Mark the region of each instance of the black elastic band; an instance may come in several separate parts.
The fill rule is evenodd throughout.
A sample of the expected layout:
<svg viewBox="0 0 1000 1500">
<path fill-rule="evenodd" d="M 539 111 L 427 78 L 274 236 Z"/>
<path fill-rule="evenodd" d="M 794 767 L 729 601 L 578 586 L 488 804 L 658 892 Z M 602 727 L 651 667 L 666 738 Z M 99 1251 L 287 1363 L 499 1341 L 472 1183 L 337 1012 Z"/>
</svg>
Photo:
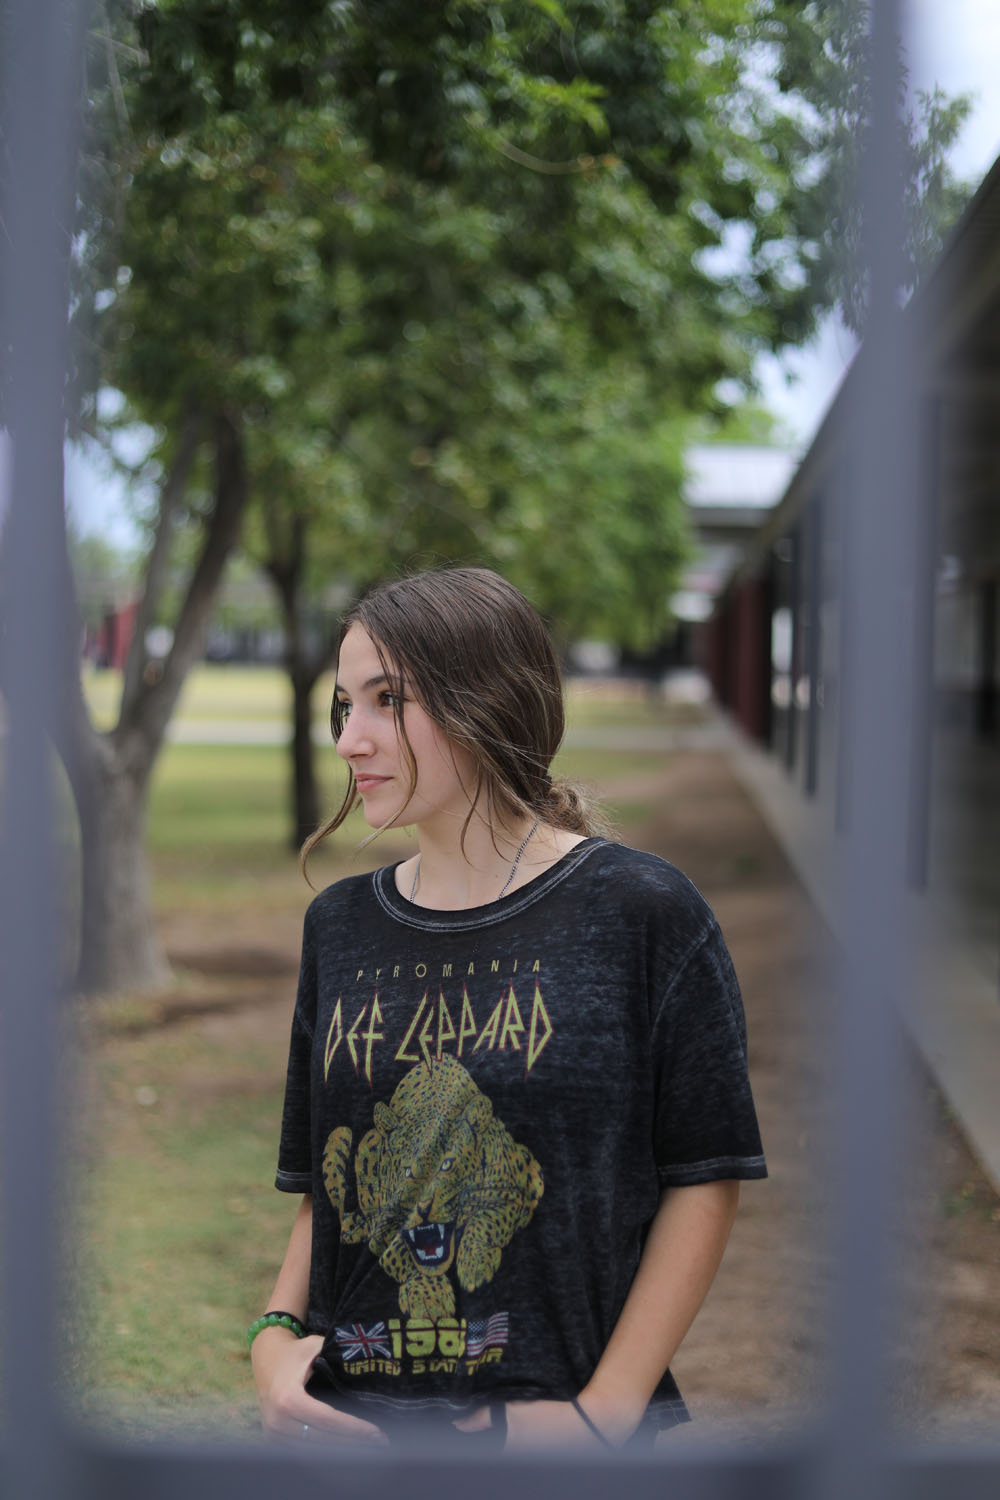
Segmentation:
<svg viewBox="0 0 1000 1500">
<path fill-rule="evenodd" d="M 571 1403 L 586 1425 L 605 1448 L 614 1451 L 614 1446 L 604 1433 L 600 1430 L 587 1413 L 577 1398 L 571 1397 Z"/>
<path fill-rule="evenodd" d="M 507 1421 L 507 1405 L 505 1400 L 496 1398 L 490 1401 L 491 1430 L 496 1434 L 498 1446 L 502 1450 L 506 1442 L 508 1430 Z"/>
</svg>

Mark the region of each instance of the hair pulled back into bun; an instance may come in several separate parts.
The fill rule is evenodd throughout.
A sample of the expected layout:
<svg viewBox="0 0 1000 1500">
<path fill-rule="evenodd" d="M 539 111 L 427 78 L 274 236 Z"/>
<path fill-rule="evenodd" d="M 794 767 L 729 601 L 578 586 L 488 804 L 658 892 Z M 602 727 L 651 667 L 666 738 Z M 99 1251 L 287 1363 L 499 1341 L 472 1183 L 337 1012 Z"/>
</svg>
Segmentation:
<svg viewBox="0 0 1000 1500">
<path fill-rule="evenodd" d="M 563 777 L 548 781 L 539 801 L 532 808 L 542 820 L 557 828 L 587 836 L 598 834 L 606 837 L 613 836 L 610 826 L 602 812 L 585 788 Z"/>
<path fill-rule="evenodd" d="M 357 623 L 372 639 L 388 677 L 401 680 L 444 734 L 472 755 L 476 766 L 476 785 L 470 789 L 470 820 L 475 806 L 497 828 L 523 815 L 535 816 L 554 827 L 582 835 L 607 834 L 609 828 L 582 788 L 550 774 L 550 766 L 564 734 L 563 692 L 557 657 L 546 625 L 521 592 L 495 572 L 478 568 L 446 568 L 399 578 L 373 588 L 349 612 L 342 621 L 341 637 Z M 342 823 L 358 798 L 352 775 L 341 809 L 304 843 L 303 860 L 318 842 Z M 400 708 L 396 709 L 397 726 L 403 746 L 409 750 Z M 335 697 L 332 721 L 335 737 L 338 731 Z"/>
</svg>

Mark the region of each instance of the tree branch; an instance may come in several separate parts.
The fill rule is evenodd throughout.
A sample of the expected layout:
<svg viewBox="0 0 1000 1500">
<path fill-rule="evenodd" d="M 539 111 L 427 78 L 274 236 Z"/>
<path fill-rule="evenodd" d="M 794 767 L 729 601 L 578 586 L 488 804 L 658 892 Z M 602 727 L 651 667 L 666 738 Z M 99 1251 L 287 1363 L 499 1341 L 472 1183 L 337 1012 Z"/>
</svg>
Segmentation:
<svg viewBox="0 0 1000 1500">
<path fill-rule="evenodd" d="M 241 427 L 237 416 L 222 412 L 216 417 L 214 438 L 216 478 L 214 505 L 206 526 L 202 551 L 192 574 L 175 629 L 173 642 L 159 679 L 152 684 L 142 680 L 115 733 L 117 742 L 130 745 L 133 754 L 151 764 L 162 739 L 187 673 L 202 648 L 204 635 L 226 564 L 239 539 L 249 494 Z"/>
<path fill-rule="evenodd" d="M 155 535 L 147 561 L 145 582 L 136 617 L 125 669 L 119 717 L 119 725 L 130 717 L 141 690 L 147 661 L 145 639 L 155 617 L 166 576 L 173 523 L 181 500 L 184 494 L 195 455 L 201 440 L 201 418 L 192 405 L 183 420 L 177 453 L 162 487 Z"/>
<path fill-rule="evenodd" d="M 559 162 L 547 161 L 523 150 L 512 143 L 500 138 L 494 138 L 491 142 L 498 151 L 517 164 L 543 174 L 552 175 L 568 175 L 589 171 L 595 166 L 595 158 L 588 156 L 582 156 L 569 160 Z"/>
</svg>

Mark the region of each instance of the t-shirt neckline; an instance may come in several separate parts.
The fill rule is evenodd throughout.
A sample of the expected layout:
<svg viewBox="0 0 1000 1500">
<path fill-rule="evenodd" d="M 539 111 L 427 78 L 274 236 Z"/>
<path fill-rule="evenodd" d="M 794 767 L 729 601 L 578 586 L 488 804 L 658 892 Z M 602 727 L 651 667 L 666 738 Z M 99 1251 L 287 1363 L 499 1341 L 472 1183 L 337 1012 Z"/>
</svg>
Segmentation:
<svg viewBox="0 0 1000 1500">
<path fill-rule="evenodd" d="M 608 843 L 602 837 L 589 837 L 582 840 L 547 869 L 507 896 L 486 905 L 450 910 L 426 908 L 412 903 L 400 894 L 395 884 L 395 873 L 402 861 L 378 869 L 372 876 L 374 892 L 380 905 L 393 918 L 411 927 L 426 930 L 444 931 L 464 930 L 492 925 L 504 921 L 530 907 L 572 874 L 594 852 Z"/>
</svg>

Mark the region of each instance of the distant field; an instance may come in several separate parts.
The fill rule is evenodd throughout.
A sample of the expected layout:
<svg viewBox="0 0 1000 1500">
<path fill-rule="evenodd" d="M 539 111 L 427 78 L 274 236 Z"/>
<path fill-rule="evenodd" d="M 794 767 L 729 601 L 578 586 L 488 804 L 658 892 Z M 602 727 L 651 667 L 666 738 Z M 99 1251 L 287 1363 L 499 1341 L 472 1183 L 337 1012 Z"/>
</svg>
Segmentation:
<svg viewBox="0 0 1000 1500">
<path fill-rule="evenodd" d="M 226 719 L 279 720 L 287 717 L 291 707 L 291 687 L 287 674 L 275 667 L 201 664 L 189 674 L 176 712 L 183 719 Z M 117 711 L 121 690 L 121 673 L 87 668 L 83 676 L 85 696 L 98 722 L 104 727 L 112 723 Z M 327 719 L 333 677 L 329 675 L 318 682 L 315 697 L 315 713 L 320 722 Z"/>
<path fill-rule="evenodd" d="M 189 673 L 176 714 L 177 719 L 193 722 L 218 720 L 279 721 L 287 719 L 291 709 L 291 689 L 287 674 L 277 667 L 202 664 Z M 663 704 L 640 683 L 628 682 L 612 683 L 573 679 L 567 686 L 568 720 L 577 727 L 614 726 L 623 721 L 631 725 L 653 725 L 663 720 Z M 86 668 L 83 679 L 85 695 L 97 722 L 104 728 L 113 724 L 121 694 L 121 673 Z M 327 725 L 334 681 L 332 672 L 321 676 L 313 693 L 313 714 L 316 725 Z"/>
</svg>

